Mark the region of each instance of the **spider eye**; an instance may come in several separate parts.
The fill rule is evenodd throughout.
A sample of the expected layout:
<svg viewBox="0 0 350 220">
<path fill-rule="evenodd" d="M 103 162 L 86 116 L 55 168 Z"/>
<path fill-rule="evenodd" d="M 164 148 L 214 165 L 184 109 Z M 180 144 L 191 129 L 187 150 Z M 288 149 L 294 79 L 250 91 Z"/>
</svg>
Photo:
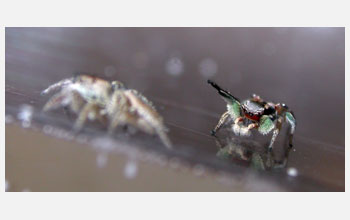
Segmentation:
<svg viewBox="0 0 350 220">
<path fill-rule="evenodd" d="M 113 90 L 120 89 L 121 89 L 125 88 L 123 84 L 123 83 L 117 81 L 113 81 L 111 84 Z"/>
<path fill-rule="evenodd" d="M 282 107 L 288 109 L 288 106 L 286 104 L 282 103 L 282 105 L 281 103 Z"/>
</svg>

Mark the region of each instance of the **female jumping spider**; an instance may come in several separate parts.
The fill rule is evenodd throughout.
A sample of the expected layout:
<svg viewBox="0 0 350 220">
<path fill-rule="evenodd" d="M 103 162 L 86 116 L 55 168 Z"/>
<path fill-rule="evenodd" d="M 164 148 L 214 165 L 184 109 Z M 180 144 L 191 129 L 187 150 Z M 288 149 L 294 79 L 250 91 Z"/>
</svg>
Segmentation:
<svg viewBox="0 0 350 220">
<path fill-rule="evenodd" d="M 171 148 L 171 143 L 166 133 L 167 129 L 164 124 L 162 118 L 155 109 L 151 102 L 147 100 L 144 96 L 135 90 L 125 88 L 121 82 L 117 81 L 109 82 L 99 78 L 87 75 L 79 75 L 74 77 L 62 80 L 50 86 L 42 92 L 43 95 L 60 88 L 61 90 L 52 97 L 45 105 L 43 110 L 48 111 L 62 106 L 67 107 L 72 111 L 78 115 L 74 125 L 74 130 L 79 131 L 83 126 L 87 119 L 93 120 L 97 119 L 105 123 L 106 118 L 110 120 L 109 127 L 110 133 L 119 125 L 131 125 L 149 134 L 157 134 L 160 138 L 166 147 Z"/>
<path fill-rule="evenodd" d="M 224 99 L 227 103 L 227 110 L 221 117 L 217 125 L 212 131 L 212 135 L 215 135 L 218 130 L 229 120 L 233 121 L 232 129 L 236 135 L 243 136 L 249 136 L 251 133 L 251 129 L 256 128 L 261 134 L 266 135 L 273 131 L 273 134 L 268 148 L 271 152 L 274 143 L 284 121 L 286 121 L 290 125 L 289 138 L 289 146 L 292 147 L 292 140 L 296 125 L 296 120 L 292 111 L 289 111 L 287 106 L 282 103 L 275 104 L 271 102 L 266 102 L 261 99 L 260 96 L 253 94 L 251 98 L 241 102 L 227 91 L 224 90 L 211 80 L 207 82 L 212 85 Z M 244 127 L 244 122 L 249 125 Z"/>
</svg>

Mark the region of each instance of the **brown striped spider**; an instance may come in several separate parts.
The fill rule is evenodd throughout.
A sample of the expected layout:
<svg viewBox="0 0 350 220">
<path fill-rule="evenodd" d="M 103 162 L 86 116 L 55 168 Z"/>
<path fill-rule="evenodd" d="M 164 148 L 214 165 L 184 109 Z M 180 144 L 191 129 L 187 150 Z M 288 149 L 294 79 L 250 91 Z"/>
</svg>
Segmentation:
<svg viewBox="0 0 350 220">
<path fill-rule="evenodd" d="M 74 77 L 62 80 L 50 86 L 42 92 L 42 96 L 54 90 L 60 89 L 60 91 L 50 98 L 43 108 L 44 112 L 61 107 L 66 107 L 78 115 L 74 125 L 74 131 L 80 131 L 87 119 L 92 120 L 97 119 L 102 122 L 109 119 L 109 132 L 112 132 L 117 126 L 124 125 L 130 125 L 139 129 L 148 134 L 157 134 L 160 138 L 166 147 L 171 148 L 172 145 L 166 133 L 167 129 L 163 123 L 163 119 L 153 106 L 151 102 L 147 100 L 144 96 L 135 90 L 125 88 L 121 82 L 115 81 L 111 82 L 95 77 L 87 75 L 79 75 Z"/>
</svg>

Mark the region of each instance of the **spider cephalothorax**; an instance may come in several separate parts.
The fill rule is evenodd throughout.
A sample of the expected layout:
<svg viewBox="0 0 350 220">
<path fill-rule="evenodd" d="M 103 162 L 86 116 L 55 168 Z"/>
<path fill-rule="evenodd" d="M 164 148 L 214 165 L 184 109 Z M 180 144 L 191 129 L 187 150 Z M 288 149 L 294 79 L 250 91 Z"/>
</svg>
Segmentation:
<svg viewBox="0 0 350 220">
<path fill-rule="evenodd" d="M 79 115 L 74 125 L 74 130 L 80 130 L 87 119 L 93 120 L 98 119 L 104 122 L 106 118 L 110 121 L 109 126 L 109 131 L 113 131 L 118 125 L 131 125 L 149 134 L 157 134 L 166 146 L 171 148 L 171 143 L 166 134 L 167 129 L 163 123 L 163 119 L 155 109 L 151 102 L 147 100 L 144 96 L 135 90 L 126 88 L 121 82 L 115 81 L 111 82 L 95 77 L 87 75 L 78 75 L 74 77 L 62 80 L 50 86 L 41 93 L 46 94 L 53 90 L 60 89 L 45 105 L 43 109 L 45 111 L 51 110 L 62 106 L 68 108 Z"/>
<path fill-rule="evenodd" d="M 289 145 L 292 146 L 292 140 L 295 129 L 296 123 L 294 115 L 285 104 L 281 103 L 275 104 L 271 102 L 266 102 L 261 99 L 260 96 L 254 94 L 248 99 L 241 102 L 227 91 L 222 89 L 215 83 L 209 80 L 208 83 L 212 85 L 224 99 L 227 103 L 227 110 L 221 117 L 217 125 L 212 131 L 212 135 L 215 135 L 218 130 L 229 120 L 233 121 L 232 128 L 236 135 L 245 136 L 249 136 L 251 133 L 251 129 L 256 128 L 261 134 L 266 135 L 273 131 L 273 135 L 269 145 L 269 150 L 271 150 L 281 128 L 283 122 L 287 121 L 290 126 L 289 141 Z M 243 122 L 246 122 L 247 126 L 245 126 Z"/>
</svg>

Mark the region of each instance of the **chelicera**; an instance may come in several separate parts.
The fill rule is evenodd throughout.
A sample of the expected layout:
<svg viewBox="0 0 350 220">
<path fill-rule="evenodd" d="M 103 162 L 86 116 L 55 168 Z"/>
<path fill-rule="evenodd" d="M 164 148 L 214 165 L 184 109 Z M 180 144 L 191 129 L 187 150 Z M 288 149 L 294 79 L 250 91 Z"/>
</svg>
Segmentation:
<svg viewBox="0 0 350 220">
<path fill-rule="evenodd" d="M 215 82 L 208 80 L 208 83 L 214 87 L 227 103 L 227 110 L 221 117 L 218 123 L 211 133 L 215 136 L 216 132 L 225 124 L 231 121 L 232 125 L 232 129 L 235 134 L 241 136 L 250 136 L 252 129 L 257 129 L 260 134 L 266 135 L 272 132 L 272 137 L 268 148 L 271 152 L 274 143 L 281 129 L 283 123 L 286 122 L 290 125 L 289 134 L 289 146 L 293 147 L 293 137 L 296 125 L 296 120 L 294 115 L 284 103 L 278 103 L 266 102 L 259 95 L 254 94 L 248 99 L 241 102 L 240 100 L 232 95 L 227 91 L 218 86 Z"/>
</svg>

